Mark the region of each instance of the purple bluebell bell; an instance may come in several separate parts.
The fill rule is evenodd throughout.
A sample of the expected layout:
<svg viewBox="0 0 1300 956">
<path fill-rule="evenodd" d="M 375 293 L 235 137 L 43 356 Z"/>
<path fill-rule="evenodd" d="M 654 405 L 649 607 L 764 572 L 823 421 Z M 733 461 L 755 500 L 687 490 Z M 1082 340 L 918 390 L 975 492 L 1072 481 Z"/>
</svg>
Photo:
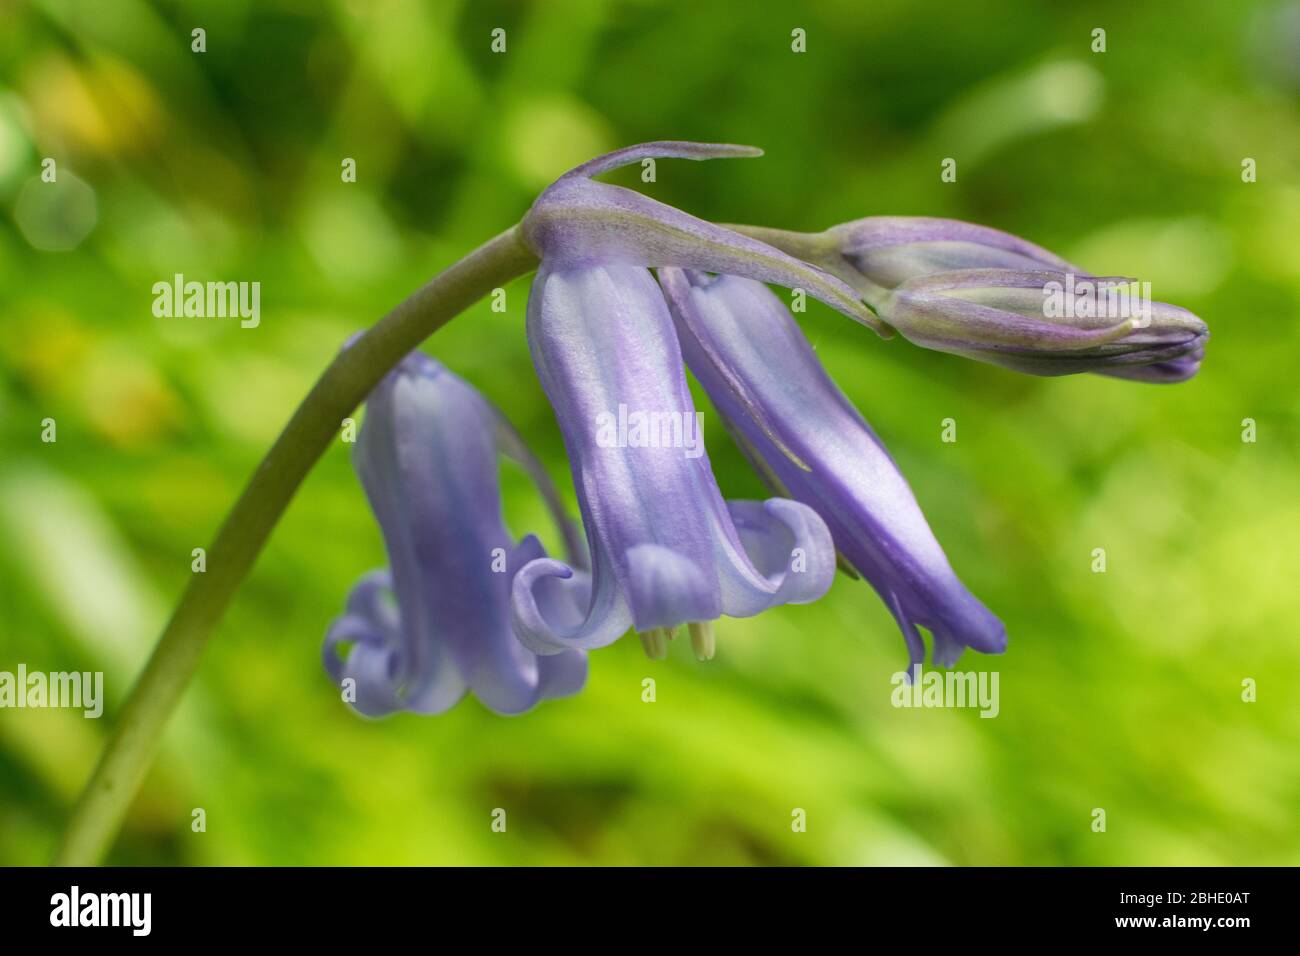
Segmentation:
<svg viewBox="0 0 1300 956">
<path fill-rule="evenodd" d="M 992 228 L 951 220 L 921 217 L 874 217 L 843 224 L 816 235 L 769 232 L 787 246 L 853 286 L 884 320 L 912 343 L 1039 376 L 1094 372 L 1148 382 L 1178 382 L 1196 374 L 1209 332 L 1204 322 L 1186 309 L 1148 299 L 1143 286 L 1128 278 L 1095 276 L 1037 245 Z"/>
<path fill-rule="evenodd" d="M 629 190 L 593 181 L 588 177 L 647 157 L 675 156 L 698 159 L 756 153 L 743 147 L 656 142 L 613 153 L 577 168 L 544 192 L 523 222 L 523 235 L 542 260 L 528 304 L 527 331 L 535 368 L 561 425 L 593 561 L 590 593 L 563 562 L 544 558 L 525 566 L 514 580 L 514 626 L 523 644 L 540 654 L 608 645 L 631 628 L 640 633 L 651 657 L 664 656 L 668 637 L 688 624 L 698 657 L 712 655 L 711 622 L 720 616 L 752 616 L 776 604 L 816 601 L 834 579 L 835 551 L 825 523 L 809 506 L 785 499 L 724 502 L 705 454 L 674 328 L 663 295 L 647 267 L 680 264 L 799 287 L 870 327 L 880 327 L 846 284 L 767 245 L 697 219 Z M 611 418 L 627 410 L 650 420 L 653 436 L 668 428 L 692 439 L 631 443 L 601 437 Z"/>
<path fill-rule="evenodd" d="M 504 525 L 498 475 L 500 454 L 523 459 L 551 504 L 557 500 L 539 468 L 497 411 L 481 394 L 428 356 L 415 351 L 386 376 L 370 395 L 353 462 L 383 534 L 390 568 L 366 574 L 348 596 L 345 613 L 330 625 L 322 651 L 329 676 L 349 690 L 355 710 L 370 717 L 405 710 L 426 714 L 444 713 L 468 691 L 497 713 L 512 714 L 528 710 L 540 700 L 574 694 L 584 685 L 587 664 L 579 649 L 540 657 L 521 646 L 511 631 L 509 603 L 511 580 L 519 569 L 546 553 L 532 534 L 516 542 Z M 577 594 L 589 587 L 589 575 L 579 569 L 571 585 Z"/>
<path fill-rule="evenodd" d="M 1004 651 L 1007 637 L 1002 623 L 959 580 L 930 529 L 905 479 L 873 430 L 826 373 L 787 307 L 763 284 L 746 279 L 672 268 L 659 270 L 687 362 L 742 449 L 776 492 L 811 505 L 826 521 L 843 560 L 872 584 L 894 615 L 903 633 L 913 666 L 923 661 L 926 651 L 918 626 L 933 634 L 933 661 L 950 667 L 966 646 L 988 654 Z"/>
</svg>

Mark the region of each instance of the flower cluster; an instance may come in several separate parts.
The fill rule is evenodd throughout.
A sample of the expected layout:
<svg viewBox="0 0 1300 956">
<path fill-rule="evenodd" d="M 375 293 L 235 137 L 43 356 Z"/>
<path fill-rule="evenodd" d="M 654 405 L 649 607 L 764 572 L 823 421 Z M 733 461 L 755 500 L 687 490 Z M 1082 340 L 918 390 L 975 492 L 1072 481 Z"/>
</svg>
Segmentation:
<svg viewBox="0 0 1300 956">
<path fill-rule="evenodd" d="M 1096 308 L 1043 309 L 1045 288 L 1112 290 L 1129 281 L 1091 276 L 1037 246 L 985 227 L 934 219 L 870 218 L 808 236 L 757 229 L 751 234 L 705 222 L 640 193 L 594 180 L 597 174 L 648 158 L 710 158 L 758 154 L 748 147 L 660 141 L 620 150 L 571 170 L 541 194 L 521 224 L 521 235 L 540 261 L 528 304 L 526 333 L 536 372 L 555 413 L 570 463 L 585 536 L 569 533 L 566 560 L 548 556 L 533 535 L 515 542 L 503 523 L 496 459 L 503 452 L 526 463 L 566 529 L 571 528 L 544 473 L 497 411 L 471 387 L 421 352 L 410 355 L 371 394 L 354 462 L 384 536 L 390 568 L 364 576 L 325 638 L 325 666 L 361 714 L 443 711 L 470 690 L 495 712 L 515 713 L 582 688 L 587 653 L 635 630 L 652 658 L 666 657 L 671 639 L 685 630 L 699 659 L 715 654 L 714 621 L 817 600 L 830 588 L 837 566 L 870 582 L 898 622 L 914 665 L 927 655 L 921 628 L 932 634 L 934 663 L 950 667 L 965 648 L 999 654 L 1008 641 L 1002 623 L 959 580 L 885 445 L 824 370 L 787 307 L 767 284 L 802 290 L 887 338 L 896 329 L 911 342 L 1039 375 L 1094 371 L 1147 381 L 1178 381 L 1194 374 L 1203 356 L 1206 326 L 1187 311 L 1159 303 L 1117 319 Z M 689 368 L 774 497 L 761 501 L 724 499 L 702 446 L 683 449 L 671 429 L 697 420 L 685 369 Z M 610 421 L 630 408 L 656 433 L 634 442 L 609 440 Z"/>
</svg>

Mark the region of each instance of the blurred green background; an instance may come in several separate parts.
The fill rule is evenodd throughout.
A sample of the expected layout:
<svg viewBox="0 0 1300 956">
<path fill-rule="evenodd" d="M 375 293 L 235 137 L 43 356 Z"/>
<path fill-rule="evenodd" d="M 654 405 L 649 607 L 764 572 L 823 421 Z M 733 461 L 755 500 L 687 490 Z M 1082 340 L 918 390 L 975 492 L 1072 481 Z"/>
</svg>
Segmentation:
<svg viewBox="0 0 1300 956">
<path fill-rule="evenodd" d="M 383 562 L 382 544 L 340 441 L 311 475 L 217 633 L 110 859 L 121 864 L 1300 864 L 1300 546 L 1300 386 L 1300 7 L 1295 3 L 918 3 L 911 0 L 716 3 L 227 0 L 222 3 L 0 2 L 0 669 L 104 670 L 109 712 L 98 722 L 64 710 L 0 710 L 0 864 L 45 862 L 115 713 L 203 546 L 292 409 L 342 342 L 459 255 L 518 219 L 539 189 L 571 165 L 611 148 L 660 137 L 752 143 L 768 150 L 761 160 L 659 163 L 657 183 L 640 185 L 633 169 L 612 177 L 707 218 L 812 230 L 874 213 L 968 218 L 1023 235 L 1101 274 L 1134 274 L 1211 324 L 1207 361 L 1192 383 L 1160 388 L 1093 376 L 1040 380 L 878 339 L 814 302 L 803 323 L 833 374 L 891 447 L 960 575 L 1009 626 L 1008 654 L 958 664 L 1001 672 L 1001 714 L 891 708 L 889 676 L 906 664 L 902 638 L 868 586 L 841 577 L 823 602 L 720 624 L 718 659 L 698 665 L 679 641 L 669 663 L 649 663 L 632 637 L 594 655 L 585 692 L 508 720 L 467 699 L 446 716 L 366 722 L 348 711 L 319 665 L 319 640 L 357 575 Z M 573 499 L 557 430 L 531 370 L 522 330 L 527 279 L 511 285 L 505 315 L 480 303 L 425 346 L 505 408 Z M 262 282 L 261 325 L 153 317 L 151 285 L 180 272 L 191 278 Z M 723 491 L 740 498 L 762 491 L 711 413 L 705 433 Z M 507 470 L 508 511 L 514 530 L 554 532 L 524 478 Z M 942 158 L 958 159 L 958 182 L 940 183 Z M 38 181 L 43 157 L 57 160 L 57 184 Z M 340 182 L 343 157 L 357 160 L 357 183 Z M 43 418 L 57 420 L 57 444 L 40 442 Z M 507 833 L 490 831 L 494 807 L 508 810 Z M 506 29 L 507 53 L 489 51 L 493 28 Z M 190 52 L 192 28 L 206 29 L 206 53 Z M 791 52 L 792 29 L 807 30 L 807 53 Z M 941 420 L 952 417 L 959 441 L 940 442 Z M 807 833 L 791 832 L 794 807 L 807 810 Z M 645 676 L 657 678 L 657 702 L 640 699 Z M 1243 158 L 1257 161 L 1258 182 L 1242 182 Z M 192 809 L 206 810 L 207 832 L 191 832 Z M 1107 549 L 1107 573 L 1091 572 L 1096 547 Z M 1092 832 L 1092 809 L 1106 809 L 1107 832 Z M 1242 442 L 1244 418 L 1257 421 L 1258 441 Z M 1094 28 L 1106 29 L 1106 53 L 1092 52 Z M 1257 681 L 1258 701 L 1242 702 L 1244 679 Z"/>
</svg>

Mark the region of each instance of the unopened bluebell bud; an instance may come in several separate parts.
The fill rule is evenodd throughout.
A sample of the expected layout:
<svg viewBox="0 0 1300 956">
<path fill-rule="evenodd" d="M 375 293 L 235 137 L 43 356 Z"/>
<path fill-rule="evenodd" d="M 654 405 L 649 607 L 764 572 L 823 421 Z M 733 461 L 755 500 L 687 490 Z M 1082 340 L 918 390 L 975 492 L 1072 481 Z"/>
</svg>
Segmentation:
<svg viewBox="0 0 1300 956">
<path fill-rule="evenodd" d="M 1199 367 L 1208 333 L 1205 323 L 1187 309 L 1151 300 L 1149 284 L 1125 278 L 1099 277 L 1024 239 L 992 228 L 958 221 L 924 217 L 873 217 L 842 224 L 815 235 L 783 234 L 782 246 L 850 284 L 883 320 L 916 345 L 964 356 L 1022 372 L 1045 375 L 1097 372 L 1151 382 L 1175 382 L 1191 377 Z"/>
</svg>

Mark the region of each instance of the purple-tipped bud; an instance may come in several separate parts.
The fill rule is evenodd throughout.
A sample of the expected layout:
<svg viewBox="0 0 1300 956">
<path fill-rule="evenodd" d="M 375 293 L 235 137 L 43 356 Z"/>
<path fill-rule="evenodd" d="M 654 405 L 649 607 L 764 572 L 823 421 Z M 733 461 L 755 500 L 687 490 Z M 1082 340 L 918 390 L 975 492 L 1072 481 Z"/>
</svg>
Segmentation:
<svg viewBox="0 0 1300 956">
<path fill-rule="evenodd" d="M 959 221 L 920 217 L 873 217 L 837 226 L 818 235 L 791 239 L 804 257 L 852 285 L 890 325 L 916 345 L 964 356 L 1030 374 L 1047 375 L 1098 372 L 1146 382 L 1177 382 L 1193 376 L 1199 367 L 1208 333 L 1205 323 L 1183 308 L 1150 300 L 1150 285 L 1125 278 L 1097 277 L 1038 246 L 999 230 Z"/>
<path fill-rule="evenodd" d="M 1056 272 L 971 269 L 906 280 L 888 295 L 881 312 L 914 344 L 976 359 L 1024 373 L 1049 376 L 1087 372 L 1114 372 L 1143 381 L 1180 381 L 1196 372 L 1209 330 L 1199 318 L 1183 308 L 1150 300 L 1149 285 L 1121 278 L 1103 278 Z"/>
</svg>

